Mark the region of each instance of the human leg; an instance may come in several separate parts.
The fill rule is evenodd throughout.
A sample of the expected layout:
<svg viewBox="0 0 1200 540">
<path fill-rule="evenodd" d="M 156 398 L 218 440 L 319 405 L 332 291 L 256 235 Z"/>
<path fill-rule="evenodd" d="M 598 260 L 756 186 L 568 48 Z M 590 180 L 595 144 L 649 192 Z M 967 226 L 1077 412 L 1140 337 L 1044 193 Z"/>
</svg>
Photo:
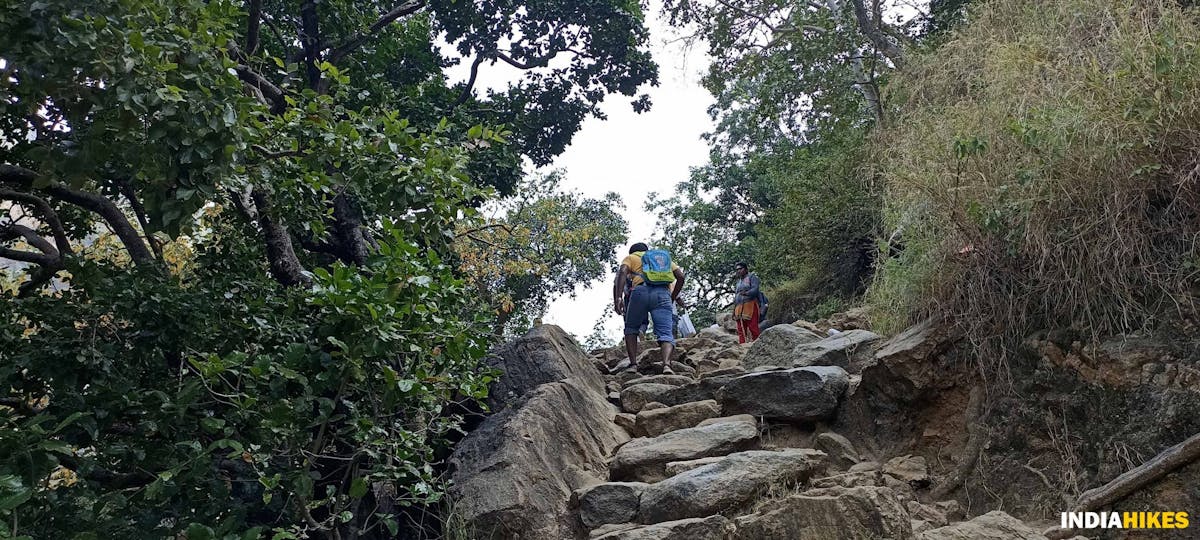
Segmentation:
<svg viewBox="0 0 1200 540">
<path fill-rule="evenodd" d="M 626 305 L 624 334 L 626 351 L 631 362 L 636 362 L 639 348 L 639 337 L 646 327 L 649 311 L 647 306 L 648 296 L 647 287 L 642 286 L 633 288 Z"/>
<path fill-rule="evenodd" d="M 669 372 L 670 358 L 674 342 L 672 301 L 668 287 L 652 287 L 650 291 L 648 303 L 656 337 L 662 353 L 663 372 Z"/>
<path fill-rule="evenodd" d="M 750 336 L 750 341 L 753 341 L 757 339 L 761 333 L 759 322 L 759 307 L 755 301 L 754 305 L 749 319 L 745 321 L 748 332 Z"/>
</svg>

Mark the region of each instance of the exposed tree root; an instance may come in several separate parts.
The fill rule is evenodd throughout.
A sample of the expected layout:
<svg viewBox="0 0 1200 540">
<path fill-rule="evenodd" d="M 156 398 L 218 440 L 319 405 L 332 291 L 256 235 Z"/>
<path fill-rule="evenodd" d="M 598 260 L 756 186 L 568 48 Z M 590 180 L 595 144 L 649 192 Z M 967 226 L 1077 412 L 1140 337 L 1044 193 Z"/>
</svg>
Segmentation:
<svg viewBox="0 0 1200 540">
<path fill-rule="evenodd" d="M 1103 486 L 1085 491 L 1071 510 L 1078 512 L 1092 511 L 1109 505 L 1142 488 L 1158 480 L 1171 472 L 1200 458 L 1200 434 L 1196 434 L 1184 441 L 1168 448 L 1143 464 L 1120 475 Z M 1069 538 L 1074 532 L 1062 529 L 1053 528 L 1044 532 L 1048 538 L 1055 539 Z"/>
<path fill-rule="evenodd" d="M 973 472 L 986 439 L 985 428 L 982 417 L 983 403 L 983 388 L 975 385 L 970 392 L 968 405 L 965 415 L 965 421 L 968 433 L 968 439 L 964 453 L 963 459 L 948 478 L 933 489 L 931 495 L 931 499 L 936 501 L 945 499 L 949 494 L 958 489 Z"/>
</svg>

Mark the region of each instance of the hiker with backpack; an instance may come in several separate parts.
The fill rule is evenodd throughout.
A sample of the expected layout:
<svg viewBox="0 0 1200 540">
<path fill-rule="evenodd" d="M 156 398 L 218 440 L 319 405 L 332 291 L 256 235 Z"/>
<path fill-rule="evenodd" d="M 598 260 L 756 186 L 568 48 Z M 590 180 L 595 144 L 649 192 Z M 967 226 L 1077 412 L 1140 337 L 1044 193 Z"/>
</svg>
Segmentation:
<svg viewBox="0 0 1200 540">
<path fill-rule="evenodd" d="M 673 262 L 668 251 L 659 249 L 651 250 L 646 244 L 638 242 L 632 245 L 618 270 L 613 289 L 614 308 L 617 314 L 623 316 L 625 321 L 624 330 L 626 351 L 631 362 L 636 362 L 638 353 L 640 330 L 647 322 L 647 316 L 653 321 L 654 332 L 662 353 L 661 373 L 673 373 L 670 367 L 670 360 L 674 345 L 674 322 L 672 305 L 677 301 L 682 290 L 685 277 L 683 269 Z M 627 298 L 623 295 L 627 278 L 632 287 Z"/>
<path fill-rule="evenodd" d="M 738 262 L 734 268 L 738 279 L 736 286 L 733 317 L 737 324 L 737 329 L 740 343 L 756 340 L 761 332 L 759 324 L 763 318 L 765 299 L 761 291 L 759 278 L 748 270 L 748 265 L 744 262 Z"/>
</svg>

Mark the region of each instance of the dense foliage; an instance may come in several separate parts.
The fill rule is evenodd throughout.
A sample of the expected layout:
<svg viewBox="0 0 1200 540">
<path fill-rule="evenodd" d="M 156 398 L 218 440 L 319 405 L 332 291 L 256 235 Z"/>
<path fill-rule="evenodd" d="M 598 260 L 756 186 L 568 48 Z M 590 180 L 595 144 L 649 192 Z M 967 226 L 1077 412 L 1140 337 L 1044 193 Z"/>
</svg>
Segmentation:
<svg viewBox="0 0 1200 540">
<path fill-rule="evenodd" d="M 408 524 L 405 508 L 439 502 L 438 462 L 464 402 L 483 397 L 491 374 L 477 365 L 493 324 L 458 267 L 456 227 L 482 224 L 476 210 L 495 194 L 515 191 L 523 158 L 541 164 L 563 149 L 583 120 L 609 92 L 630 96 L 655 79 L 639 4 L 621 0 L 551 1 L 519 6 L 506 2 L 332 2 L 103 0 L 86 2 L 8 2 L 0 12 L 0 236 L 0 259 L 11 272 L 16 295 L 0 304 L 0 537 L 47 538 L 313 538 L 393 537 Z M 480 96 L 472 89 L 478 70 L 498 62 L 526 73 L 512 88 Z M 472 66 L 469 81 L 451 86 L 441 72 L 456 60 Z M 445 57 L 437 38 L 442 35 L 460 57 Z"/>
<path fill-rule="evenodd" d="M 1053 2 L 997 0 L 976 8 L 969 24 L 939 48 L 917 58 L 894 86 L 898 117 L 879 137 L 880 169 L 887 189 L 886 222 L 903 240 L 904 249 L 886 261 L 870 298 L 891 329 L 932 313 L 949 314 L 980 341 L 1018 340 L 1034 329 L 1067 325 L 1099 335 L 1175 328 L 1194 341 L 1200 255 L 1200 180 L 1196 177 L 1197 123 L 1200 119 L 1200 12 L 1169 1 L 1128 3 L 1103 0 L 1064 0 Z"/>
<path fill-rule="evenodd" d="M 850 2 L 672 1 L 665 5 L 675 21 L 694 25 L 707 41 L 714 61 L 703 83 L 717 98 L 710 112 L 718 124 L 710 135 L 711 162 L 696 169 L 675 195 L 651 204 L 662 217 L 660 242 L 674 246 L 689 263 L 700 289 L 695 299 L 706 312 L 721 309 L 731 300 L 733 263 L 743 259 L 759 274 L 772 296 L 773 319 L 802 316 L 830 297 L 842 299 L 862 292 L 878 226 L 879 204 L 871 173 L 860 168 L 867 132 L 882 122 L 886 105 L 879 94 L 890 73 L 905 61 L 904 48 L 925 34 L 922 22 L 932 18 L 926 13 L 896 22 L 893 7 L 858 0 Z"/>
<path fill-rule="evenodd" d="M 484 300 L 497 316 L 496 333 L 502 335 L 520 333 L 545 312 L 550 300 L 574 294 L 578 286 L 589 284 L 607 275 L 618 246 L 625 242 L 629 226 L 619 212 L 624 207 L 618 194 L 609 193 L 602 199 L 587 198 L 561 189 L 562 171 L 555 171 L 545 175 L 532 176 L 518 191 L 517 195 L 499 201 L 489 210 L 495 214 L 481 224 L 460 226 L 456 248 L 465 277 L 479 299 Z"/>
</svg>

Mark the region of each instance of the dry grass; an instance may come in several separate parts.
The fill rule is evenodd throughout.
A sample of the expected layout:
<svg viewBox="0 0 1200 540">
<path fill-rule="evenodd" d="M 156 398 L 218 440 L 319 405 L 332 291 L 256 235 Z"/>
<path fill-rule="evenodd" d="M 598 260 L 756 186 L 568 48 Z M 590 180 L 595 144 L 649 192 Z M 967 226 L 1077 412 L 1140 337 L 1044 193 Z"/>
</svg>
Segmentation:
<svg viewBox="0 0 1200 540">
<path fill-rule="evenodd" d="M 1072 0 L 994 0 L 981 4 L 962 33 L 937 50 L 915 60 L 892 87 L 891 103 L 898 109 L 894 121 L 872 143 L 887 190 L 885 222 L 902 237 L 903 252 L 883 262 L 869 295 L 874 320 L 890 333 L 923 316 L 944 315 L 963 325 L 980 350 L 1002 351 L 1038 327 L 1077 327 L 1097 335 L 1149 330 L 1194 322 L 1200 277 L 1200 15 L 1168 1 Z"/>
</svg>

